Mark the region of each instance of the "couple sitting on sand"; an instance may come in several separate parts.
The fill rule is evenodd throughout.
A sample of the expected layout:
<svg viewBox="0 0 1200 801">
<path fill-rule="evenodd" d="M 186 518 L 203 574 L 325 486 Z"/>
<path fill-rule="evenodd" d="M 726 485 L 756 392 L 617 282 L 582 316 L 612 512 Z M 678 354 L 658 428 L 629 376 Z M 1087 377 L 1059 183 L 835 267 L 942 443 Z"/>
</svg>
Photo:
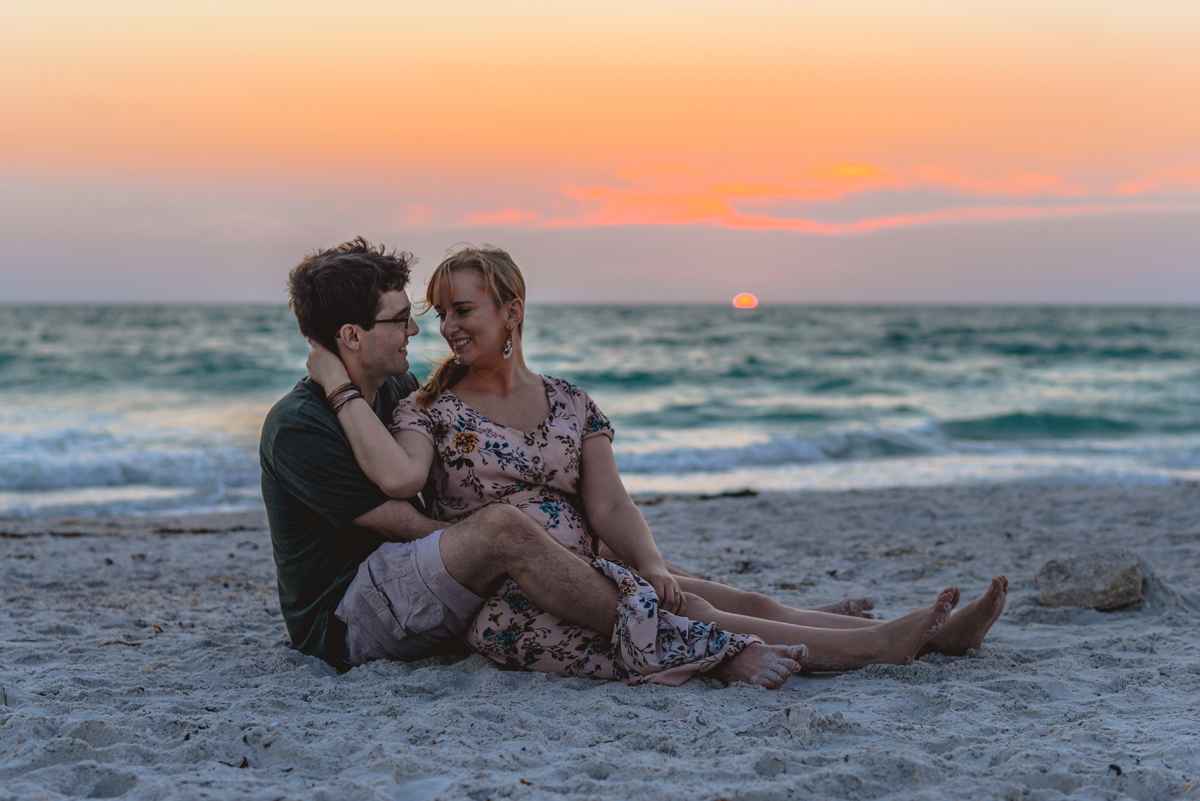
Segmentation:
<svg viewBox="0 0 1200 801">
<path fill-rule="evenodd" d="M 643 517 L 621 484 L 612 449 L 613 427 L 585 391 L 564 381 L 532 372 L 523 361 L 524 278 L 508 254 L 496 248 L 463 248 L 442 262 L 430 278 L 425 297 L 453 354 L 420 389 L 408 368 L 407 344 L 418 331 L 407 293 L 409 258 L 358 239 L 307 257 L 289 275 L 290 304 L 311 344 L 309 374 L 267 415 L 261 439 L 262 488 L 270 523 L 282 610 L 295 647 L 344 669 L 375 659 L 416 660 L 460 641 L 501 665 L 565 675 L 678 685 L 697 673 L 774 688 L 799 671 L 851 670 L 873 663 L 904 664 L 929 651 L 959 656 L 979 646 L 1004 607 L 1008 582 L 998 576 L 983 595 L 952 614 L 960 592 L 949 586 L 929 605 L 886 623 L 871 619 L 869 599 L 853 599 L 810 610 L 788 607 L 761 595 L 698 579 L 666 564 Z"/>
</svg>

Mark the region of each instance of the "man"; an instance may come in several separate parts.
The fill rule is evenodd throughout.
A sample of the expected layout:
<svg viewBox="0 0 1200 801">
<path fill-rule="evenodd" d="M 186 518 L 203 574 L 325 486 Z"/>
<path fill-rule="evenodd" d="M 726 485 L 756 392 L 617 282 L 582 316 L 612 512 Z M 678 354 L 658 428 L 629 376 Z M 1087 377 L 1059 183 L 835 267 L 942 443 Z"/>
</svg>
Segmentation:
<svg viewBox="0 0 1200 801">
<path fill-rule="evenodd" d="M 280 601 L 287 628 L 295 647 L 343 669 L 377 658 L 418 659 L 459 640 L 481 605 L 508 577 L 516 581 L 540 608 L 599 631 L 612 632 L 618 599 L 617 587 L 582 558 L 558 544 L 533 519 L 507 505 L 495 504 L 461 522 L 442 528 L 409 503 L 388 498 L 361 472 L 324 389 L 306 377 L 271 409 L 264 423 L 260 445 L 263 495 L 271 531 Z M 340 355 L 354 387 L 330 388 L 334 404 L 358 391 L 385 421 L 395 404 L 418 386 L 408 367 L 407 341 L 419 332 L 405 290 L 409 277 L 410 254 L 389 252 L 360 238 L 306 257 L 289 275 L 289 302 L 304 335 Z"/>
</svg>

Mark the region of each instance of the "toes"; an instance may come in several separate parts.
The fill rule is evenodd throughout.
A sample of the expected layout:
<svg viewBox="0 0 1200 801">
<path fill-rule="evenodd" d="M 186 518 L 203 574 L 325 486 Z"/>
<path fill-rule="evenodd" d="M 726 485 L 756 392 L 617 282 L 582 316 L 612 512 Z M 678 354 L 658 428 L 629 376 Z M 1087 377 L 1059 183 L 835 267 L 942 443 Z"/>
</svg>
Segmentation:
<svg viewBox="0 0 1200 801">
<path fill-rule="evenodd" d="M 794 659 L 782 656 L 772 656 L 769 664 L 765 665 L 765 669 L 788 676 L 801 670 L 801 665 L 799 661 Z"/>
<path fill-rule="evenodd" d="M 789 679 L 791 674 L 773 665 L 754 675 L 751 682 L 756 685 L 765 687 L 769 689 L 775 689 L 779 687 Z"/>
<path fill-rule="evenodd" d="M 774 666 L 774 671 L 781 683 L 785 683 L 793 674 L 799 670 L 800 666 L 792 660 L 785 661 Z"/>
<path fill-rule="evenodd" d="M 875 609 L 876 599 L 872 596 L 868 596 L 861 599 L 862 607 L 863 611 Z M 870 615 L 864 615 L 864 617 L 868 617 Z"/>
<path fill-rule="evenodd" d="M 801 662 L 808 657 L 808 648 L 804 645 L 799 645 L 795 646 L 787 647 L 787 654 L 790 659 L 798 663 Z"/>
</svg>

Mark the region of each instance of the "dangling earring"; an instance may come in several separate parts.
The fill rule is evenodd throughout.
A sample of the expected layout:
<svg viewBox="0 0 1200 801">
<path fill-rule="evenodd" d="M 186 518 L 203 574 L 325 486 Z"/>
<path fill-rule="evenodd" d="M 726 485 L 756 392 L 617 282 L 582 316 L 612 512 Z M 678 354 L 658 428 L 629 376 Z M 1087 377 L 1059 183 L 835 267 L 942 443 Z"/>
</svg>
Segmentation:
<svg viewBox="0 0 1200 801">
<path fill-rule="evenodd" d="M 457 365 L 461 365 L 461 362 L 457 353 L 453 353 L 452 356 L 453 362 Z"/>
<path fill-rule="evenodd" d="M 511 358 L 513 350 L 512 336 L 512 332 L 510 331 L 503 350 L 503 358 L 506 360 Z"/>
</svg>

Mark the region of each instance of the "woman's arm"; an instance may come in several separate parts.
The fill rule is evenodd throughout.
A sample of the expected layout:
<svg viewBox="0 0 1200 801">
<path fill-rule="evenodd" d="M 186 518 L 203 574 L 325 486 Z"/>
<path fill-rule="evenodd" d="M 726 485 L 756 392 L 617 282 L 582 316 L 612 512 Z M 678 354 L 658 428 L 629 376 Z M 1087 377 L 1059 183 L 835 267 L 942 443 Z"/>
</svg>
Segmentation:
<svg viewBox="0 0 1200 801">
<path fill-rule="evenodd" d="M 676 579 L 670 574 L 643 516 L 622 484 L 610 441 L 606 436 L 592 436 L 582 442 L 580 492 L 587 517 L 595 533 L 619 558 L 629 563 L 641 577 L 653 586 L 659 598 L 661 608 L 677 614 L 682 607 L 683 599 Z"/>
<path fill-rule="evenodd" d="M 364 398 L 357 398 L 348 402 L 336 416 L 349 441 L 356 460 L 366 476 L 390 497 L 399 499 L 412 498 L 423 488 L 432 465 L 434 450 L 432 443 L 416 431 L 400 431 L 393 437 Z M 310 375 L 326 392 L 350 381 L 340 357 L 314 342 L 307 363 Z"/>
</svg>

